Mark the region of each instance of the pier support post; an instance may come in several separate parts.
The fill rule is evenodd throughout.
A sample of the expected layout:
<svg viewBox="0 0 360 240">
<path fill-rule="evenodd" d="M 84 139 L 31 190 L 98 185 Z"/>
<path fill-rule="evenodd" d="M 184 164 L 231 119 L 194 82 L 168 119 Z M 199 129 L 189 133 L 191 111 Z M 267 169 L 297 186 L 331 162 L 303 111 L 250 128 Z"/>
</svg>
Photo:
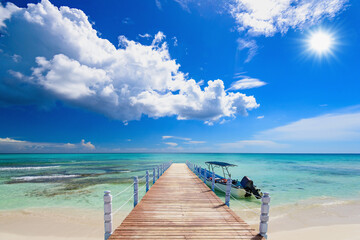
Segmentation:
<svg viewBox="0 0 360 240">
<path fill-rule="evenodd" d="M 260 219 L 260 225 L 259 227 L 260 235 L 267 239 L 268 222 L 269 218 L 269 212 L 270 204 L 269 206 L 270 201 L 271 197 L 270 199 L 269 193 L 264 193 L 263 197 L 262 198 L 261 212 Z"/>
<path fill-rule="evenodd" d="M 146 174 L 146 192 L 150 191 L 149 190 L 149 172 L 147 169 Z"/>
<path fill-rule="evenodd" d="M 154 167 L 153 169 L 153 184 L 155 184 L 156 178 L 156 172 Z"/>
<path fill-rule="evenodd" d="M 230 177 L 229 179 L 227 179 L 226 189 L 225 204 L 229 207 L 230 205 L 230 201 L 231 189 L 232 181 Z"/>
<path fill-rule="evenodd" d="M 212 175 L 212 191 L 215 192 L 215 174 L 213 170 Z"/>
<path fill-rule="evenodd" d="M 112 233 L 112 196 L 110 191 L 105 191 L 104 194 L 104 226 L 105 232 L 104 239 L 107 240 L 110 236 Z"/>
<path fill-rule="evenodd" d="M 136 177 L 138 176 L 134 177 L 134 208 L 138 203 L 138 177 Z"/>
<path fill-rule="evenodd" d="M 160 172 L 159 166 L 157 166 L 157 179 L 159 179 L 160 175 L 159 174 L 159 170 Z"/>
</svg>

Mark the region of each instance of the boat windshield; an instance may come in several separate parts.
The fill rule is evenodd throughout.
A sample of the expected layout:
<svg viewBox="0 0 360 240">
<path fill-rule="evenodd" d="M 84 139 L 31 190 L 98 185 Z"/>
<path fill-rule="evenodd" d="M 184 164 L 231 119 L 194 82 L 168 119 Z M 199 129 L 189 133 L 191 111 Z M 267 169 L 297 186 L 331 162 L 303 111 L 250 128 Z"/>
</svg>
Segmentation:
<svg viewBox="0 0 360 240">
<path fill-rule="evenodd" d="M 238 165 L 236 165 L 224 162 L 212 161 L 209 162 L 205 162 L 206 166 L 207 165 L 210 172 L 215 172 L 215 168 L 222 168 L 224 178 L 231 178 L 231 175 L 228 169 L 230 167 L 234 167 Z M 226 174 L 227 172 L 227 176 Z"/>
</svg>

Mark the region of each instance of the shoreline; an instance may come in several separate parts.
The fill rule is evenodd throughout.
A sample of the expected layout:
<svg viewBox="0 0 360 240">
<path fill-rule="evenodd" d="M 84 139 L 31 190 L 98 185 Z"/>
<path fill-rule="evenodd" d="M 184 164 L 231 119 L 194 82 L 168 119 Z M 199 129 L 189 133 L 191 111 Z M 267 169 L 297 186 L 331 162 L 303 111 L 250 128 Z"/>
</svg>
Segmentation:
<svg viewBox="0 0 360 240">
<path fill-rule="evenodd" d="M 32 208 L 12 210 L 0 210 L 0 239 L 13 240 L 44 240 L 49 238 L 56 240 L 88 240 L 103 239 L 103 210 L 99 210 L 65 207 L 63 208 Z M 268 235 L 269 239 L 282 240 L 290 239 L 294 240 L 301 239 L 322 239 L 335 240 L 339 239 L 356 240 L 360 240 L 360 228 L 360 203 L 356 201 L 350 203 L 339 200 L 338 204 L 334 203 L 323 204 L 321 205 L 314 204 L 309 207 L 308 205 L 299 203 L 285 206 L 274 206 L 271 210 Z M 257 232 L 258 228 L 258 215 L 248 216 L 238 209 L 234 209 L 236 213 L 253 227 Z M 117 227 L 127 215 L 130 211 L 126 209 L 118 213 L 113 217 L 113 228 Z"/>
</svg>

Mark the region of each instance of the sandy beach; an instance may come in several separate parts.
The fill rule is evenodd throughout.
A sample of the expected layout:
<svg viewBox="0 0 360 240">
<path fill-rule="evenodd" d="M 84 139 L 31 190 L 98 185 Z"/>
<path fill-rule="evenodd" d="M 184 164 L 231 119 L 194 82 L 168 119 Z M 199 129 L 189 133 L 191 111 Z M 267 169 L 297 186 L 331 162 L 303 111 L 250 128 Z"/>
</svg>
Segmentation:
<svg viewBox="0 0 360 240">
<path fill-rule="evenodd" d="M 360 203 L 352 201 L 344 202 L 330 203 L 319 205 L 315 204 L 310 207 L 304 204 L 299 204 L 277 207 L 273 207 L 269 228 L 269 239 L 279 240 L 316 239 L 337 240 L 341 239 L 352 240 L 360 240 Z M 32 208 L 31 209 L 4 211 L 0 211 L 0 239 L 9 240 L 41 240 L 45 239 L 62 240 L 84 240 L 82 239 L 98 240 L 103 239 L 103 215 L 102 211 L 70 208 Z M 123 219 L 127 214 L 127 212 L 119 212 L 114 217 L 114 227 L 119 225 Z M 244 215 L 244 219 L 257 229 L 256 216 L 252 217 Z M 242 217 L 241 211 L 236 212 Z"/>
</svg>

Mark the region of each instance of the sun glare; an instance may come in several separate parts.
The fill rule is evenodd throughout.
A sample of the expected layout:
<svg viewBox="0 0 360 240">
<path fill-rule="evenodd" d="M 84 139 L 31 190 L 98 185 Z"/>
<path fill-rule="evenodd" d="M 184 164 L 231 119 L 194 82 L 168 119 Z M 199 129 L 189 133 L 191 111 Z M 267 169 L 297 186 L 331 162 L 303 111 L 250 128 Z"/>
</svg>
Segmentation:
<svg viewBox="0 0 360 240">
<path fill-rule="evenodd" d="M 311 34 L 308 40 L 308 42 L 310 50 L 314 51 L 319 54 L 321 55 L 327 53 L 331 51 L 334 43 L 334 40 L 331 34 L 327 33 L 323 31 L 319 31 Z"/>
</svg>

